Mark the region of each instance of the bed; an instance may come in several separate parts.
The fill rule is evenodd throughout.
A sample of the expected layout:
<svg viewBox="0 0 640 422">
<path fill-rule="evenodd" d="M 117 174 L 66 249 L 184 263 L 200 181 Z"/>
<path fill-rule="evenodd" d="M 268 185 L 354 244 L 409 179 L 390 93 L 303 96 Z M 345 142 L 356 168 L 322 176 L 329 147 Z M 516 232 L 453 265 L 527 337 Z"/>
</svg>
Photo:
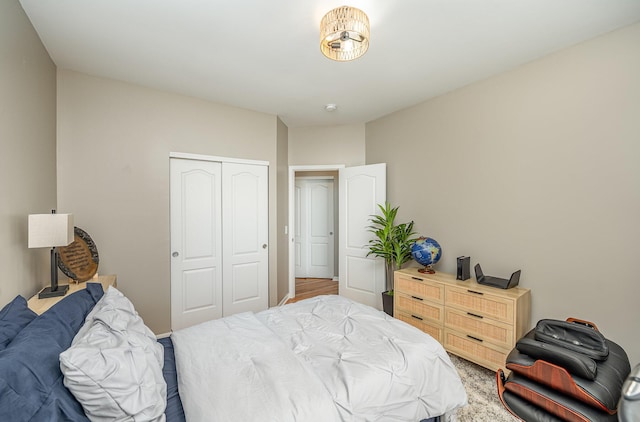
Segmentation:
<svg viewBox="0 0 640 422">
<path fill-rule="evenodd" d="M 170 337 L 157 340 L 138 315 L 130 301 L 113 287 L 104 295 L 100 284 L 88 283 L 87 288 L 70 295 L 38 317 L 29 310 L 24 299 L 17 297 L 0 311 L 0 420 L 22 421 L 85 420 L 230 421 L 454 421 L 456 409 L 466 404 L 466 395 L 457 373 L 447 354 L 435 340 L 420 331 L 381 312 L 338 296 L 323 296 L 257 313 L 243 313 L 174 332 Z"/>
</svg>

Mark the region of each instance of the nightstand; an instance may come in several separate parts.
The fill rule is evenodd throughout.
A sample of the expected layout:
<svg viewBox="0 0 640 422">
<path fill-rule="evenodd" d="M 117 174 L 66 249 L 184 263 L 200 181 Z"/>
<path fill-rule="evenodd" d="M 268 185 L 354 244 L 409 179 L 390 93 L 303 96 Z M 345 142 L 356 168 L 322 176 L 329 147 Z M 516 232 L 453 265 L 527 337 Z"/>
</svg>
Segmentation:
<svg viewBox="0 0 640 422">
<path fill-rule="evenodd" d="M 99 282 L 102 284 L 104 292 L 111 286 L 117 287 L 117 275 L 102 275 L 95 279 L 91 279 L 86 282 L 77 283 L 69 282 L 69 290 L 65 296 L 42 299 L 38 299 L 38 294 L 36 294 L 28 300 L 28 307 L 39 315 L 43 313 L 55 304 L 65 297 L 79 290 L 86 288 L 86 283 L 92 283 Z"/>
</svg>

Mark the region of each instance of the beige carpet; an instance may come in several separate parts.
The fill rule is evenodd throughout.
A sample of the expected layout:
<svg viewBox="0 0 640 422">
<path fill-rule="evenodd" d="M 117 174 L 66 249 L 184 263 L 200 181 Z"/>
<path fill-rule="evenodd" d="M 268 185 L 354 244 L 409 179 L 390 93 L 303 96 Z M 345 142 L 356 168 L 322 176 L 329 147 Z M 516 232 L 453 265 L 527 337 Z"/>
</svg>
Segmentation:
<svg viewBox="0 0 640 422">
<path fill-rule="evenodd" d="M 450 354 L 451 359 L 458 371 L 468 396 L 468 405 L 458 410 L 457 416 L 458 422 L 511 422 L 518 421 L 503 406 L 499 400 L 495 378 L 495 372 Z"/>
</svg>

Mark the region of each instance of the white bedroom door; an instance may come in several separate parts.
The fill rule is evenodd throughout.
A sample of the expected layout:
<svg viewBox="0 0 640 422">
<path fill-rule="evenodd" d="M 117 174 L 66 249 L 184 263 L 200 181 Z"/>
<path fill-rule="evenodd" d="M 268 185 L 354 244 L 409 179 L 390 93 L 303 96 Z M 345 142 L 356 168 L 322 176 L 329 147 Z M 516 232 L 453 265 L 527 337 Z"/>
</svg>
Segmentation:
<svg viewBox="0 0 640 422">
<path fill-rule="evenodd" d="M 223 257 L 223 316 L 249 311 L 258 311 L 267 309 L 268 305 L 268 166 L 231 163 L 222 163 L 222 182 L 223 199 L 222 203 L 223 239 L 224 250 Z"/>
<path fill-rule="evenodd" d="M 171 328 L 175 330 L 222 316 L 222 264 L 221 207 L 221 163 L 171 158 L 170 162 L 171 264 Z"/>
<path fill-rule="evenodd" d="M 296 179 L 296 232 L 295 236 L 296 258 L 296 277 L 331 278 L 335 275 L 334 266 L 334 179 Z"/>
<path fill-rule="evenodd" d="M 377 205 L 386 202 L 386 163 L 371 165 L 345 168 L 339 170 L 339 224 L 340 228 L 339 245 L 339 294 L 370 306 L 382 309 L 382 301 L 381 294 L 385 289 L 385 269 L 383 260 L 372 256 L 367 257 L 368 247 L 372 234 L 367 231 L 371 216 L 380 213 Z"/>
</svg>

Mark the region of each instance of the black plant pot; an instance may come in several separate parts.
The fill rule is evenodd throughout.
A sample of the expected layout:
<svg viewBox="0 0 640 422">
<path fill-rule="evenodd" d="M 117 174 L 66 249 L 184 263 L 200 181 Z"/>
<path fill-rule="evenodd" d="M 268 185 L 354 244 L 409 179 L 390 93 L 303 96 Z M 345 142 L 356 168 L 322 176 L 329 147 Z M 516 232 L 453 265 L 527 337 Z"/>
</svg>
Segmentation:
<svg viewBox="0 0 640 422">
<path fill-rule="evenodd" d="M 382 293 L 383 311 L 387 314 L 391 316 L 393 316 L 394 300 L 393 292 L 386 291 Z"/>
</svg>

